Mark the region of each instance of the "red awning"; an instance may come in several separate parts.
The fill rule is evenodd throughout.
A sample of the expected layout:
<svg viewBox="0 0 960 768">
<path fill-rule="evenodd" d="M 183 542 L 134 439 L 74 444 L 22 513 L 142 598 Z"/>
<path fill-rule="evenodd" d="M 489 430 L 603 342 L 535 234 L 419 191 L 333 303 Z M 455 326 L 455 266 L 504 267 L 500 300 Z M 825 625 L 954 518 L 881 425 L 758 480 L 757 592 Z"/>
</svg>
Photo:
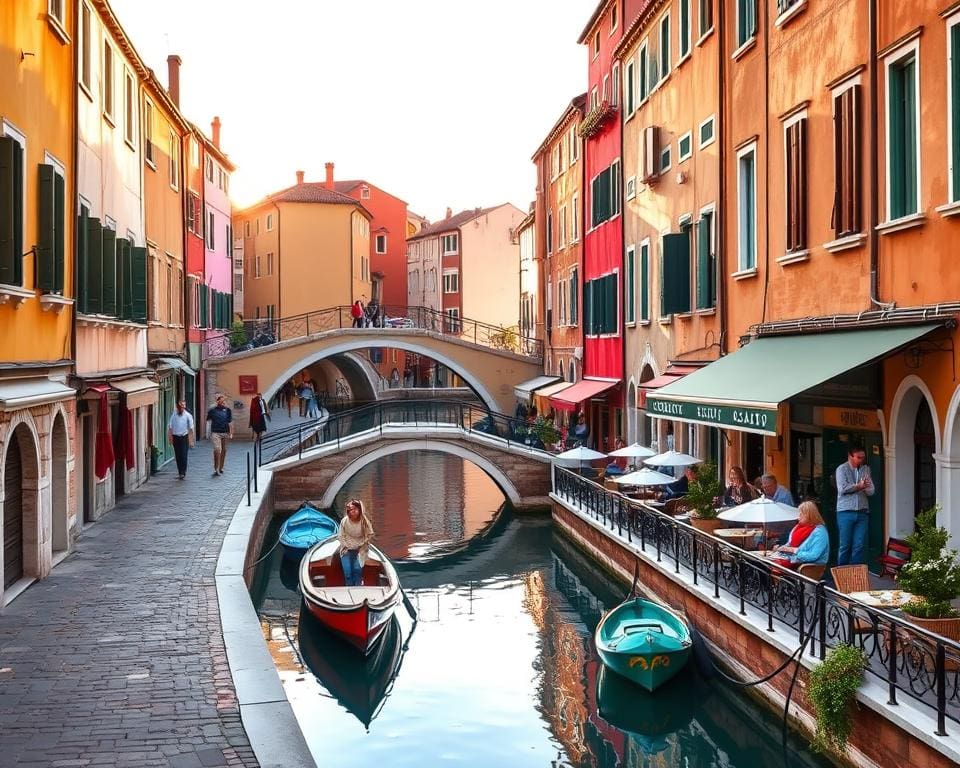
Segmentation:
<svg viewBox="0 0 960 768">
<path fill-rule="evenodd" d="M 612 388 L 617 386 L 618 382 L 599 380 L 585 379 L 563 390 L 550 398 L 551 405 L 557 409 L 567 411 L 574 411 L 580 403 Z"/>
<path fill-rule="evenodd" d="M 674 382 L 682 378 L 688 374 L 699 370 L 700 366 L 692 366 L 670 365 L 663 374 L 640 384 L 638 390 L 638 406 L 641 410 L 646 408 L 646 401 L 647 395 L 658 389 Z"/>
</svg>

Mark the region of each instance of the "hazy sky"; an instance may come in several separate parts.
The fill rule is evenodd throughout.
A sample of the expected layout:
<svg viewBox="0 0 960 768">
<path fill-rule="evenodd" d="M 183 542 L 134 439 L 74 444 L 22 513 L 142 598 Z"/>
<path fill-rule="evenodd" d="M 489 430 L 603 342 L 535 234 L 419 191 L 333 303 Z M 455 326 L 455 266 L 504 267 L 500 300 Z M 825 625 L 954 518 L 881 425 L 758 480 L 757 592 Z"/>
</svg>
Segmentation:
<svg viewBox="0 0 960 768">
<path fill-rule="evenodd" d="M 181 107 L 187 118 L 207 131 L 214 114 L 222 118 L 222 147 L 239 167 L 230 184 L 234 203 L 242 206 L 295 182 L 295 170 L 304 169 L 308 181 L 323 180 L 325 161 L 335 162 L 337 179 L 364 178 L 407 201 L 412 210 L 436 221 L 448 206 L 456 210 L 511 201 L 525 211 L 535 195 L 535 174 L 530 157 L 573 96 L 586 90 L 586 49 L 575 42 L 598 0 L 276 0 L 266 3 L 249 0 L 110 0 L 142 58 L 166 85 L 168 52 L 181 55 Z"/>
</svg>

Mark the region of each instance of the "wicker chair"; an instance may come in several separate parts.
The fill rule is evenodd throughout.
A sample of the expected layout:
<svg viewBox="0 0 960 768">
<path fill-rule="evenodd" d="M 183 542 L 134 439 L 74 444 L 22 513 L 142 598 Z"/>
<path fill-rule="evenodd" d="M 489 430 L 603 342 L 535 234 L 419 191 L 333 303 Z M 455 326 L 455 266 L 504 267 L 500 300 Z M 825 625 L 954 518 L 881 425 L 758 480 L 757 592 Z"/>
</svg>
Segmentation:
<svg viewBox="0 0 960 768">
<path fill-rule="evenodd" d="M 869 572 L 865 564 L 853 565 L 839 566 L 831 568 L 831 574 L 837 591 L 846 594 L 854 592 L 870 591 Z M 874 628 L 872 621 L 855 616 L 857 608 L 853 607 L 854 615 L 852 630 L 854 634 L 862 634 L 872 632 Z"/>
<path fill-rule="evenodd" d="M 799 566 L 798 571 L 799 574 L 816 581 L 820 581 L 825 573 L 826 567 L 825 565 L 819 565 L 811 563 L 804 563 Z"/>
</svg>

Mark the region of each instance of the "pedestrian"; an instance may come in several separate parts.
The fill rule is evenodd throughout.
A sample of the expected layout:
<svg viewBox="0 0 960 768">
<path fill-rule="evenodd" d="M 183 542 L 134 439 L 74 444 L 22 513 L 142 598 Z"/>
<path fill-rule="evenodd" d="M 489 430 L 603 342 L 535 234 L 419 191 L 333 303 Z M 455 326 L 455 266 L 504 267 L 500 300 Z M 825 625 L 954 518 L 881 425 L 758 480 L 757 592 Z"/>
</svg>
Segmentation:
<svg viewBox="0 0 960 768">
<path fill-rule="evenodd" d="M 267 422 L 271 419 L 270 414 L 270 410 L 262 397 L 262 393 L 258 392 L 251 402 L 249 412 L 249 425 L 255 436 L 255 441 L 259 442 L 263 433 L 267 428 Z"/>
<path fill-rule="evenodd" d="M 186 409 L 184 399 L 176 402 L 176 410 L 171 416 L 168 423 L 168 440 L 173 447 L 180 480 L 185 478 L 188 460 L 188 449 L 194 444 L 195 434 L 195 428 L 193 416 Z"/>
<path fill-rule="evenodd" d="M 859 564 L 865 562 L 864 555 L 868 534 L 869 512 L 869 497 L 874 495 L 875 489 L 869 468 L 866 464 L 866 453 L 862 447 L 854 446 L 848 450 L 848 460 L 837 468 L 835 475 L 837 493 L 837 520 L 839 539 L 837 565 Z"/>
<path fill-rule="evenodd" d="M 346 503 L 345 510 L 346 514 L 341 521 L 338 535 L 340 543 L 339 553 L 344 574 L 344 580 L 345 586 L 362 586 L 362 569 L 367 557 L 370 542 L 374 535 L 373 526 L 364 511 L 362 501 L 358 499 L 351 499 Z"/>
<path fill-rule="evenodd" d="M 357 299 L 351 307 L 352 327 L 355 328 L 359 328 L 363 327 L 365 313 L 364 312 L 364 307 L 360 299 Z"/>
<path fill-rule="evenodd" d="M 216 396 L 216 405 L 208 411 L 207 418 L 208 427 L 213 447 L 214 476 L 222 475 L 225 458 L 227 451 L 227 441 L 233 437 L 232 411 L 225 404 L 225 398 L 222 393 Z"/>
<path fill-rule="evenodd" d="M 310 417 L 312 414 L 312 406 L 314 395 L 314 390 L 310 379 L 305 378 L 301 381 L 299 393 L 301 405 L 301 417 Z"/>
</svg>

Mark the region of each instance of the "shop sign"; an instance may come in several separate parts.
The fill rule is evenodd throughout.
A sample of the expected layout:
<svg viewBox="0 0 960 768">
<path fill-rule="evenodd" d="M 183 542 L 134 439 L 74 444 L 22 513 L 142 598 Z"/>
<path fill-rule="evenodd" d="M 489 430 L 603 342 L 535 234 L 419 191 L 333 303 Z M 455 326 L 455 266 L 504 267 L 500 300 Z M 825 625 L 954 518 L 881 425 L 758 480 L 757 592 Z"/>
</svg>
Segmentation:
<svg viewBox="0 0 960 768">
<path fill-rule="evenodd" d="M 656 417 L 694 422 L 715 426 L 729 427 L 742 431 L 773 435 L 777 434 L 778 409 L 738 405 L 688 402 L 668 400 L 651 395 L 647 398 L 646 409 L 648 413 Z"/>
<path fill-rule="evenodd" d="M 824 407 L 822 420 L 823 426 L 839 427 L 844 429 L 875 432 L 882 431 L 880 420 L 875 410 L 834 407 Z"/>
<path fill-rule="evenodd" d="M 256 394 L 258 391 L 258 377 L 255 375 L 239 375 L 239 394 Z"/>
</svg>

